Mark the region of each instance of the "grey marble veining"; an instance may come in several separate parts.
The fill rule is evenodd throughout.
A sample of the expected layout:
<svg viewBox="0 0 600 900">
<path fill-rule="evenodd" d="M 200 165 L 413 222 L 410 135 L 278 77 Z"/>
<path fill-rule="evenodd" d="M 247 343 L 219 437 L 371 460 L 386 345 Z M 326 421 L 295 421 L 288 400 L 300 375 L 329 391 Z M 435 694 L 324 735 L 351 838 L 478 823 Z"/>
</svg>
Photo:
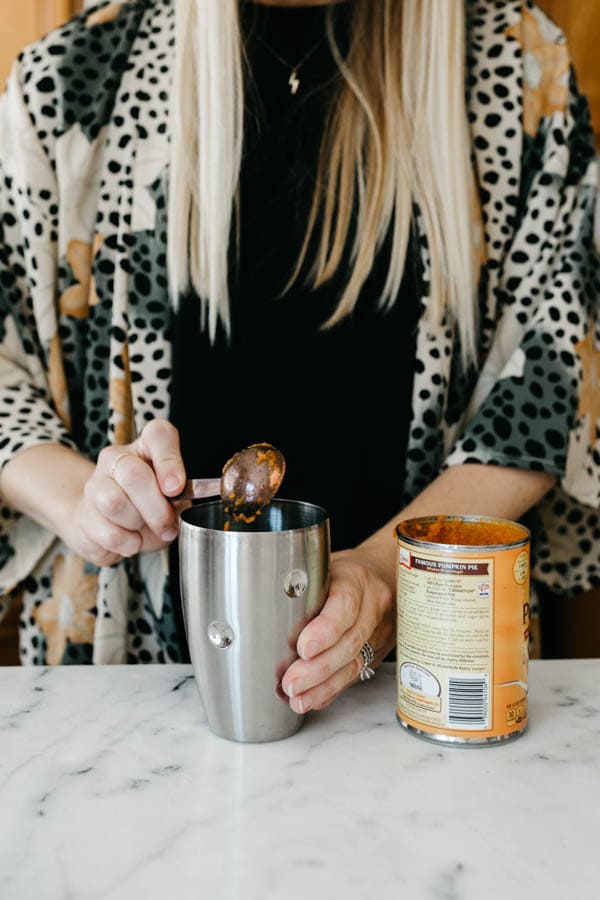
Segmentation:
<svg viewBox="0 0 600 900">
<path fill-rule="evenodd" d="M 0 900 L 137 900 L 207 898 L 230 900 L 367 897 L 456 900 L 595 898 L 600 896 L 600 660 L 537 662 L 531 665 L 530 726 L 524 737 L 509 743 L 476 749 L 449 748 L 421 741 L 396 725 L 394 667 L 379 670 L 375 679 L 350 690 L 329 710 L 309 716 L 301 732 L 280 743 L 239 746 L 211 735 L 188 666 L 22 668 L 0 670 Z"/>
</svg>

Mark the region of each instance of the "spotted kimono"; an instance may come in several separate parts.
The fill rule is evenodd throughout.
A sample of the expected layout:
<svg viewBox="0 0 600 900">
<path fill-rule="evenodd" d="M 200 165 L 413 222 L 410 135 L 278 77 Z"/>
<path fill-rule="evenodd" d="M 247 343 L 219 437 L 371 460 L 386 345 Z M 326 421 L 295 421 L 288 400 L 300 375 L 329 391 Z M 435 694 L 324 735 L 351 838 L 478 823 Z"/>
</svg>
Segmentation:
<svg viewBox="0 0 600 900">
<path fill-rule="evenodd" d="M 97 5 L 26 50 L 16 62 L 0 106 L 0 466 L 25 449 L 50 441 L 74 448 L 94 460 L 104 445 L 130 442 L 153 417 L 169 417 L 172 315 L 166 267 L 166 190 L 169 150 L 168 115 L 174 40 L 173 0 L 133 0 Z M 468 2 L 468 109 L 478 193 L 477 257 L 481 259 L 479 366 L 464 372 L 450 322 L 437 325 L 422 316 L 418 333 L 405 500 L 418 494 L 445 466 L 476 462 L 549 472 L 558 476 L 558 485 L 536 510 L 534 576 L 557 591 L 583 589 L 599 581 L 600 366 L 597 267 L 592 241 L 596 170 L 586 102 L 577 92 L 563 35 L 531 2 Z M 22 600 L 21 659 L 27 664 L 166 662 L 180 659 L 166 553 L 145 554 L 102 569 L 85 562 L 40 525 L 3 504 L 0 519 L 0 612 L 17 596 Z M 428 307 L 428 252 L 419 217 L 423 308 Z M 399 385 L 388 390 L 392 409 Z"/>
</svg>

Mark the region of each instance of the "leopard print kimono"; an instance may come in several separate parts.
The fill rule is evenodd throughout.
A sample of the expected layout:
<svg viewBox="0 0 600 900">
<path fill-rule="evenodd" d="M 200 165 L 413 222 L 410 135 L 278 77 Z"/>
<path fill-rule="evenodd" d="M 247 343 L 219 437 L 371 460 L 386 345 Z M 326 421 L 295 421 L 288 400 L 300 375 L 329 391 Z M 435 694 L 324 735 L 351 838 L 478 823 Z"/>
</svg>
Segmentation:
<svg viewBox="0 0 600 900">
<path fill-rule="evenodd" d="M 173 0 L 133 0 L 99 4 L 26 50 L 16 63 L 0 106 L 0 466 L 26 447 L 57 441 L 95 459 L 103 445 L 130 441 L 151 418 L 169 416 L 172 310 L 167 289 L 165 188 L 169 147 L 168 111 L 174 32 Z M 514 466 L 557 474 L 560 485 L 539 505 L 535 541 L 535 577 L 558 591 L 582 589 L 600 580 L 600 499 L 600 366 L 597 271 L 591 238 L 596 171 L 586 105 L 576 88 L 563 35 L 532 3 L 515 0 L 469 3 L 468 107 L 481 214 L 477 236 L 481 253 L 479 370 L 462 371 L 450 324 L 433 325 L 422 317 L 418 337 L 405 499 L 415 496 L 445 466 L 469 462 Z M 0 612 L 18 594 L 22 600 L 21 660 L 25 663 L 104 663 L 177 661 L 180 657 L 165 553 L 146 554 L 102 570 L 86 563 L 35 522 L 3 505 L 0 518 Z M 427 243 L 421 239 L 423 306 L 427 305 L 428 273 Z"/>
</svg>

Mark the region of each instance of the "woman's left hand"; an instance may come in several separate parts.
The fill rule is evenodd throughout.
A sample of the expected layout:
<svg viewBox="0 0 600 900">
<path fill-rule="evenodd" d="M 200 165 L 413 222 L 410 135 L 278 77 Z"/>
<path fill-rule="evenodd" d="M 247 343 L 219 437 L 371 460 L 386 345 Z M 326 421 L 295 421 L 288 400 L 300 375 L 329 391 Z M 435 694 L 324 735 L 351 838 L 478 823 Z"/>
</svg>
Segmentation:
<svg viewBox="0 0 600 900">
<path fill-rule="evenodd" d="M 346 688 L 358 679 L 364 664 L 360 649 L 368 640 L 374 651 L 373 669 L 380 664 L 395 644 L 395 598 L 393 588 L 385 578 L 374 557 L 366 549 L 358 548 L 334 553 L 331 559 L 329 595 L 320 613 L 303 630 L 298 638 L 297 649 L 300 657 L 287 670 L 282 680 L 283 691 L 290 699 L 290 707 L 298 713 L 327 706 Z"/>
<path fill-rule="evenodd" d="M 506 467 L 465 464 L 446 468 L 401 512 L 358 547 L 332 554 L 329 596 L 321 612 L 301 632 L 297 644 L 299 659 L 290 665 L 282 680 L 282 687 L 294 711 L 301 713 L 326 706 L 359 677 L 363 664 L 360 649 L 367 640 L 376 652 L 371 667 L 379 665 L 395 644 L 395 616 L 396 540 L 392 538 L 394 527 L 402 519 L 440 514 L 490 516 L 515 520 L 542 499 L 555 482 L 557 476 Z"/>
</svg>

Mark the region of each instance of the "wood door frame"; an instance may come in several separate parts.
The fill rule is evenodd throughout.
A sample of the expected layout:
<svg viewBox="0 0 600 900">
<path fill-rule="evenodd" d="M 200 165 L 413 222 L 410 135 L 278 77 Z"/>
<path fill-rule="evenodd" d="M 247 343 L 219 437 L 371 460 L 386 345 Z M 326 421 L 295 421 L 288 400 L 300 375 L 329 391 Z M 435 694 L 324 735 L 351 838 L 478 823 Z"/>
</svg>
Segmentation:
<svg viewBox="0 0 600 900">
<path fill-rule="evenodd" d="M 45 34 L 62 22 L 66 22 L 73 14 L 73 0 L 46 0 L 46 3 L 39 3 L 39 11 L 40 33 Z"/>
<path fill-rule="evenodd" d="M 42 3 L 38 0 L 39 4 L 39 16 L 40 34 L 44 34 L 52 29 L 68 20 L 83 5 L 77 0 L 46 0 Z"/>
<path fill-rule="evenodd" d="M 84 7 L 82 0 L 1 0 L 8 10 L 3 9 L 4 16 L 0 18 L 0 91 L 4 86 L 5 80 L 15 59 L 24 47 L 38 40 L 45 34 L 65 22 Z"/>
</svg>

